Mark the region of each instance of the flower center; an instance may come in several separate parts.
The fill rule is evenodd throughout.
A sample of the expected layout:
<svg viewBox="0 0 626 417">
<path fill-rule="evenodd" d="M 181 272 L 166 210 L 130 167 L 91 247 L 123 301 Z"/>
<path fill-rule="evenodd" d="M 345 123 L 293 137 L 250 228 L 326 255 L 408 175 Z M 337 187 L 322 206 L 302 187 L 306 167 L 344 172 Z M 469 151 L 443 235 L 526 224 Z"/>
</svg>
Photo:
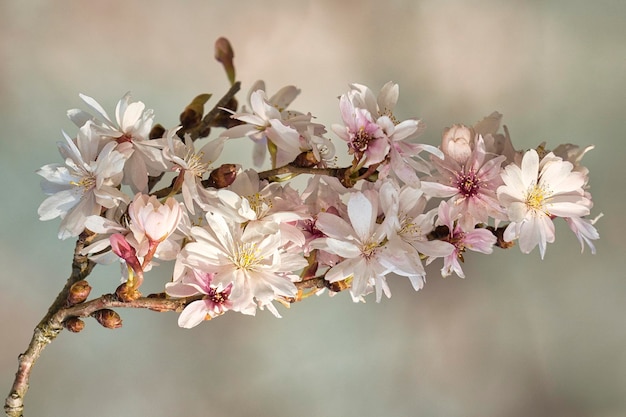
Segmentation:
<svg viewBox="0 0 626 417">
<path fill-rule="evenodd" d="M 544 187 L 535 184 L 527 191 L 525 199 L 525 203 L 528 208 L 535 211 L 545 211 L 544 204 L 545 199 L 550 195 L 549 191 Z"/>
<path fill-rule="evenodd" d="M 407 220 L 402 221 L 402 226 L 398 234 L 402 236 L 408 235 L 411 239 L 417 236 L 421 236 L 423 235 L 421 227 L 419 225 L 412 222 L 407 219 Z"/>
<path fill-rule="evenodd" d="M 457 180 L 457 188 L 461 194 L 465 197 L 472 197 L 479 193 L 478 192 L 480 187 L 480 179 L 476 175 L 474 171 L 470 171 L 469 173 L 459 176 Z"/>
<path fill-rule="evenodd" d="M 254 210 L 257 215 L 257 219 L 263 217 L 272 206 L 272 202 L 268 199 L 263 197 L 258 193 L 254 193 L 256 194 L 246 196 L 246 198 L 249 202 L 251 209 Z"/>
<path fill-rule="evenodd" d="M 371 257 L 375 254 L 376 250 L 379 246 L 379 242 L 372 241 L 364 244 L 361 248 L 362 255 L 367 259 Z"/>
<path fill-rule="evenodd" d="M 126 142 L 132 142 L 132 136 L 126 133 L 116 139 L 116 142 L 120 144 Z"/>
<path fill-rule="evenodd" d="M 365 128 L 361 127 L 354 135 L 351 145 L 354 150 L 362 152 L 366 150 L 369 142 L 372 138 L 371 134 L 367 132 Z"/>
<path fill-rule="evenodd" d="M 240 269 L 248 270 L 253 269 L 255 265 L 259 263 L 262 258 L 260 255 L 255 243 L 240 243 L 237 248 L 235 255 L 229 259 Z"/>
<path fill-rule="evenodd" d="M 188 166 L 187 170 L 193 172 L 194 175 L 198 177 L 202 177 L 204 173 L 208 170 L 210 163 L 203 163 L 201 158 L 205 157 L 203 151 L 198 154 L 194 153 L 193 151 L 189 150 L 186 155 L 184 160 L 186 161 Z"/>
<path fill-rule="evenodd" d="M 93 175 L 88 175 L 83 177 L 78 182 L 72 181 L 69 183 L 72 185 L 79 188 L 82 188 L 82 192 L 85 193 L 89 191 L 93 188 L 94 188 L 96 183 L 96 179 Z"/>
<path fill-rule="evenodd" d="M 217 291 L 217 289 L 210 287 L 212 288 L 209 288 L 207 293 L 206 298 L 210 299 L 213 303 L 218 304 L 222 304 L 228 300 L 229 296 L 230 290 L 226 289 L 223 291 Z"/>
</svg>

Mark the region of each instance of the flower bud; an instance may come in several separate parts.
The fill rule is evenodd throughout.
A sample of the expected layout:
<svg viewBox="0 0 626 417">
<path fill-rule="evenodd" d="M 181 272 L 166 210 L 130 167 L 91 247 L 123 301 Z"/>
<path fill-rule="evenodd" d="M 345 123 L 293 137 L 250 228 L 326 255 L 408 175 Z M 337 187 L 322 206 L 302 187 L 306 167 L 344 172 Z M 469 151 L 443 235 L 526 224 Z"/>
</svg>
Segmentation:
<svg viewBox="0 0 626 417">
<path fill-rule="evenodd" d="M 475 139 L 475 132 L 470 128 L 464 125 L 453 125 L 453 126 L 445 130 L 443 135 L 441 148 L 444 153 L 453 159 L 458 163 L 462 165 L 466 163 L 471 154 L 474 147 Z"/>
<path fill-rule="evenodd" d="M 184 129 L 188 129 L 192 128 L 196 126 L 201 122 L 204 111 L 204 104 L 208 101 L 212 94 L 201 94 L 196 96 L 180 115 L 180 122 Z"/>
<path fill-rule="evenodd" d="M 310 168 L 315 166 L 320 162 L 316 158 L 314 153 L 311 151 L 306 151 L 301 153 L 296 157 L 292 163 L 295 167 Z"/>
<path fill-rule="evenodd" d="M 69 331 L 75 333 L 77 333 L 83 330 L 85 324 L 84 321 L 77 317 L 71 317 L 69 318 L 63 322 L 63 326 Z"/>
<path fill-rule="evenodd" d="M 236 178 L 237 172 L 237 166 L 233 164 L 224 164 L 219 167 L 211 171 L 209 178 L 209 186 L 216 188 L 224 188 L 232 184 Z"/>
<path fill-rule="evenodd" d="M 160 124 L 155 124 L 150 131 L 149 136 L 150 139 L 159 139 L 164 137 L 166 132 L 166 129 Z"/>
<path fill-rule="evenodd" d="M 154 196 L 138 193 L 128 207 L 128 211 L 131 221 L 129 226 L 137 242 L 141 243 L 146 236 L 151 241 L 159 243 L 166 239 L 177 227 L 182 215 L 182 209 L 180 203 L 170 196 L 163 204 Z M 135 250 L 127 241 L 125 245 L 122 239 L 118 238 L 121 245 L 129 252 L 134 252 Z M 136 268 L 131 265 L 135 273 L 139 275 L 141 268 Z M 129 260 L 121 255 L 117 255 L 121 257 L 130 265 Z M 144 258 L 144 265 L 149 259 Z"/>
<path fill-rule="evenodd" d="M 230 43 L 227 38 L 221 37 L 216 40 L 214 48 L 215 48 L 215 59 L 222 64 L 224 68 L 231 85 L 235 83 L 235 70 L 233 60 L 234 56 L 234 52 Z"/>
<path fill-rule="evenodd" d="M 102 326 L 106 328 L 113 329 L 118 328 L 122 326 L 122 320 L 118 313 L 110 309 L 102 309 L 92 313 L 92 317 L 96 319 Z"/>
<path fill-rule="evenodd" d="M 67 305 L 70 306 L 78 304 L 84 302 L 88 297 L 92 288 L 86 280 L 80 280 L 73 284 L 70 289 L 67 298 Z"/>
<path fill-rule="evenodd" d="M 133 301 L 141 297 L 141 293 L 137 289 L 132 286 L 128 285 L 128 281 L 118 286 L 115 293 L 120 301 L 127 302 Z"/>
</svg>

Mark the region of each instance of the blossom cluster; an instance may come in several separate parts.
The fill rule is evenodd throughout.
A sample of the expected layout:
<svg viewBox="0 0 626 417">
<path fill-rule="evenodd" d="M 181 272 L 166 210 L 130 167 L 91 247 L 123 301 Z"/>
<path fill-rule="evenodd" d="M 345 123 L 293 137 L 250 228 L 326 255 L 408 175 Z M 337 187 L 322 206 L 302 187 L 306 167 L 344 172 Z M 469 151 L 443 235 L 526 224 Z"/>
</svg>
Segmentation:
<svg viewBox="0 0 626 417">
<path fill-rule="evenodd" d="M 268 97 L 263 81 L 255 83 L 250 92 L 247 105 L 238 110 L 221 109 L 229 121 L 215 138 L 195 140 L 179 125 L 166 130 L 154 124 L 154 112 L 126 94 L 117 105 L 113 119 L 95 99 L 81 95 L 90 112 L 73 109 L 67 113 L 78 129 L 75 136 L 65 135 L 59 147 L 64 163 L 44 165 L 38 172 L 46 198 L 38 209 L 41 221 L 61 217 L 60 240 L 88 233 L 90 243 L 83 252 L 97 263 L 122 262 L 122 283 L 116 294 L 123 300 L 137 299 L 144 274 L 160 262 L 174 262 L 173 280 L 164 286 L 167 297 L 189 297 L 190 301 L 179 317 L 179 326 L 190 327 L 230 310 L 252 315 L 262 308 L 280 316 L 274 302 L 285 303 L 305 297 L 303 282 L 322 279 L 331 293 L 348 288 L 353 301 L 360 301 L 373 292 L 377 301 L 390 296 L 389 277 L 406 277 L 417 291 L 425 285 L 425 264 L 441 261 L 441 276 L 464 276 L 462 264 L 466 250 L 490 254 L 495 246 L 510 247 L 515 240 L 524 254 L 537 247 L 543 259 L 547 244 L 555 241 L 554 219 L 562 217 L 581 243 L 595 253 L 593 242 L 599 235 L 590 216 L 592 200 L 588 185 L 588 171 L 580 162 L 589 149 L 567 144 L 548 150 L 544 144 L 526 151 L 516 150 L 498 112 L 471 126 L 456 124 L 444 130 L 439 147 L 415 141 L 424 130 L 420 119 L 399 120 L 395 110 L 400 88 L 393 82 L 386 83 L 377 95 L 365 85 L 353 84 L 338 100 L 341 121 L 328 129 L 309 113 L 288 109 L 300 91 L 291 85 Z M 259 167 L 269 158 L 273 170 L 260 171 L 235 164 L 217 163 L 226 144 L 247 137 L 254 143 L 254 162 Z M 286 181 L 303 172 L 310 175 L 307 186 L 295 189 Z M 346 167 L 337 167 L 339 149 L 345 149 L 352 163 Z M 156 193 L 153 187 L 169 180 L 172 184 Z M 332 144 L 329 131 L 346 146 Z M 316 286 L 310 293 L 322 291 Z"/>
</svg>

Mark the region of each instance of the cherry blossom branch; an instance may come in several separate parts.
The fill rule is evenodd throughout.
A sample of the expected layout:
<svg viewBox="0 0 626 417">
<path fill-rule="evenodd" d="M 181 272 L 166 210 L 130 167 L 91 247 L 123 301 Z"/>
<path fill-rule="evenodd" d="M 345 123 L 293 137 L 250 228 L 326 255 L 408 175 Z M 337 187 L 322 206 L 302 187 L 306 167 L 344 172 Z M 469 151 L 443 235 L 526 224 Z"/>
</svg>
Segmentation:
<svg viewBox="0 0 626 417">
<path fill-rule="evenodd" d="M 354 166 L 339 168 L 328 168 L 306 167 L 300 166 L 294 163 L 291 163 L 280 167 L 258 173 L 260 181 L 266 179 L 270 181 L 280 181 L 280 176 L 285 174 L 289 178 L 296 175 L 306 174 L 313 175 L 323 175 L 337 178 L 345 186 L 349 188 L 361 179 L 370 180 L 370 176 L 375 175 L 375 170 L 378 165 L 373 165 L 373 168 L 362 168 L 354 173 Z"/>
<path fill-rule="evenodd" d="M 258 173 L 260 181 L 266 179 L 272 182 L 279 182 L 282 180 L 281 176 L 285 176 L 289 179 L 294 176 L 303 174 L 328 176 L 337 178 L 345 187 L 351 187 L 360 180 L 370 180 L 375 173 L 372 169 L 361 168 L 356 174 L 352 171 L 354 167 L 332 168 L 302 167 L 292 163 L 277 168 L 264 171 Z M 211 172 L 210 177 L 202 181 L 202 185 L 206 188 L 223 188 L 231 184 L 236 177 L 236 164 L 224 164 Z M 172 185 L 150 193 L 158 198 L 162 198 L 170 196 L 176 185 Z"/>
<path fill-rule="evenodd" d="M 72 306 L 60 309 L 53 317 L 54 323 L 63 323 L 69 319 L 79 317 L 89 317 L 100 311 L 113 308 L 124 308 L 147 309 L 159 312 L 176 312 L 180 313 L 187 305 L 195 301 L 203 299 L 204 295 L 200 294 L 187 297 L 175 298 L 166 297 L 165 293 L 156 293 L 145 297 L 141 297 L 134 300 L 126 301 L 120 300 L 116 294 L 105 294 L 95 299 Z M 317 289 L 328 288 L 336 292 L 343 290 L 344 286 L 328 283 L 323 276 L 319 276 L 294 283 L 298 289 Z M 298 301 L 296 298 L 290 302 Z"/>
<path fill-rule="evenodd" d="M 154 311 L 163 312 L 170 311 L 177 312 L 181 312 L 185 306 L 194 301 L 202 299 L 202 295 L 198 295 L 182 298 L 165 298 L 165 293 L 159 293 L 129 301 L 123 301 L 118 298 L 116 294 L 105 294 L 95 299 L 59 311 L 58 317 L 62 322 L 70 318 L 77 317 L 89 317 L 101 310 L 113 308 L 130 308 L 149 309 Z"/>
<path fill-rule="evenodd" d="M 66 305 L 68 295 L 73 284 L 87 277 L 96 264 L 80 253 L 87 243 L 88 235 L 84 233 L 79 236 L 76 245 L 72 265 L 72 272 L 65 285 L 50 307 L 47 313 L 34 330 L 33 336 L 26 351 L 18 357 L 18 369 L 10 392 L 5 401 L 5 411 L 8 417 L 19 417 L 23 416 L 24 399 L 29 387 L 29 381 L 31 370 L 45 348 L 49 344 L 56 338 L 63 328 L 63 323 L 58 314 Z"/>
</svg>

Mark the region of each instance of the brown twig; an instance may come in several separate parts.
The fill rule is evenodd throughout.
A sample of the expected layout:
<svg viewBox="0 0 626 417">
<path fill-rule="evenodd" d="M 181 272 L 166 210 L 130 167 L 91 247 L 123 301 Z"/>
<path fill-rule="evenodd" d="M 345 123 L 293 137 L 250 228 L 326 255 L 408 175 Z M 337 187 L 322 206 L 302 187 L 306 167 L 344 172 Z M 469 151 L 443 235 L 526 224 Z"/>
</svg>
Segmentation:
<svg viewBox="0 0 626 417">
<path fill-rule="evenodd" d="M 189 134 L 193 140 L 197 139 L 200 135 L 200 133 L 207 131 L 208 128 L 215 126 L 214 122 L 220 118 L 220 113 L 224 112 L 223 108 L 227 108 L 229 104 L 241 87 L 241 83 L 237 80 L 230 88 L 227 92 L 215 105 L 203 118 L 199 124 L 187 130 L 176 132 L 182 138 L 185 134 Z"/>
<path fill-rule="evenodd" d="M 95 264 L 85 256 L 80 254 L 85 245 L 88 235 L 84 233 L 79 236 L 75 248 L 72 266 L 72 272 L 64 287 L 50 307 L 47 313 L 34 330 L 33 336 L 26 351 L 18 357 L 18 369 L 10 392 L 5 401 L 5 411 L 8 417 L 19 417 L 23 416 L 24 399 L 29 387 L 29 381 L 31 369 L 47 345 L 55 339 L 63 328 L 63 322 L 58 320 L 57 314 L 66 304 L 67 296 L 72 285 L 88 276 L 92 270 Z"/>
</svg>

